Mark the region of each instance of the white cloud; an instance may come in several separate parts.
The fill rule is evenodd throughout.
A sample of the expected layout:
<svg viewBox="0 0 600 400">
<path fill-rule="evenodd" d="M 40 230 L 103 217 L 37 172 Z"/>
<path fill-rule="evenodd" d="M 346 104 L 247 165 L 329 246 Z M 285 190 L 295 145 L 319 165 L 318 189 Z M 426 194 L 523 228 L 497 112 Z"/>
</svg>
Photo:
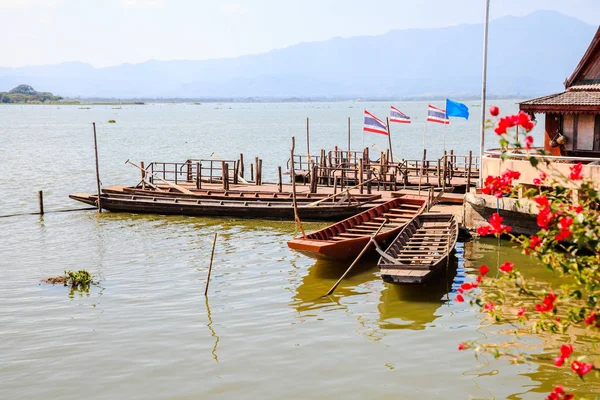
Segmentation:
<svg viewBox="0 0 600 400">
<path fill-rule="evenodd" d="M 244 12 L 245 11 L 241 4 L 237 3 L 227 3 L 221 5 L 221 11 L 225 13 L 232 14 L 239 14 Z"/>
<path fill-rule="evenodd" d="M 43 7 L 54 7 L 62 3 L 65 0 L 0 0 L 0 8 L 20 8 Z"/>
<path fill-rule="evenodd" d="M 127 8 L 162 8 L 164 5 L 164 0 L 121 0 L 122 7 Z"/>
</svg>

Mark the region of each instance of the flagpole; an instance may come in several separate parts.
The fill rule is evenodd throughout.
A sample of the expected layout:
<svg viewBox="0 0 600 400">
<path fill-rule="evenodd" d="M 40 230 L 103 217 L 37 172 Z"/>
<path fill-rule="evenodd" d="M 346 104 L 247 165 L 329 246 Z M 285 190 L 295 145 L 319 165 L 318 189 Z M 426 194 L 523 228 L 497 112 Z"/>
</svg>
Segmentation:
<svg viewBox="0 0 600 400">
<path fill-rule="evenodd" d="M 393 164 L 394 161 L 392 149 L 391 134 L 389 121 L 389 117 L 386 117 L 386 121 L 388 133 L 388 138 L 390 155 L 390 159 Z"/>
<path fill-rule="evenodd" d="M 479 186 L 482 188 L 483 184 L 482 163 L 483 159 L 485 135 L 485 124 L 486 102 L 486 86 L 487 64 L 488 38 L 488 28 L 489 14 L 490 0 L 486 0 L 484 27 L 483 55 L 482 78 L 481 103 L 481 120 L 480 143 L 480 151 L 479 174 Z"/>
<path fill-rule="evenodd" d="M 445 153 L 446 151 L 446 130 L 448 123 L 445 122 L 444 125 L 443 142 L 443 147 Z M 446 118 L 447 119 L 448 119 L 447 115 Z"/>
</svg>

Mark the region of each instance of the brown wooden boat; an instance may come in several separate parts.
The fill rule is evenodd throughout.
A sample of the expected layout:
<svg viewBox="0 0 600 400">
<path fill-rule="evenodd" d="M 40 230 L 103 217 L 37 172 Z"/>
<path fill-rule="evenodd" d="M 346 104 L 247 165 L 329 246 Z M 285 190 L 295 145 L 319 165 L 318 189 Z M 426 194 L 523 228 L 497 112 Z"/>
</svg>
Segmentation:
<svg viewBox="0 0 600 400">
<path fill-rule="evenodd" d="M 202 198 L 220 200 L 266 201 L 273 202 L 292 202 L 293 194 L 288 192 L 238 190 L 190 189 L 191 194 L 185 194 L 180 192 L 175 189 L 163 186 L 161 192 L 151 188 L 147 188 L 120 186 L 109 186 L 102 189 L 103 194 L 115 195 L 124 194 L 137 196 L 156 197 L 171 197 L 200 199 Z M 326 203 L 331 204 L 337 203 L 344 198 L 351 202 L 359 202 L 363 203 L 377 200 L 381 198 L 381 194 L 353 194 L 350 196 L 342 195 L 326 200 Z M 329 197 L 329 194 L 317 193 L 296 193 L 296 201 L 299 203 L 309 203 Z"/>
<path fill-rule="evenodd" d="M 396 236 L 403 226 L 415 216 L 423 212 L 426 205 L 426 199 L 419 196 L 404 195 L 353 216 L 347 219 L 315 232 L 288 242 L 289 247 L 312 257 L 336 260 L 346 260 L 355 258 L 367 244 L 372 236 L 386 219 L 387 221 L 383 228 L 374 239 L 379 243 L 384 243 Z"/>
<path fill-rule="evenodd" d="M 381 257 L 378 262 L 381 272 L 381 276 L 384 281 L 394 283 L 422 283 L 432 277 L 436 273 L 445 268 L 449 257 L 455 246 L 458 236 L 458 224 L 453 214 L 424 213 L 415 217 L 405 226 L 387 249 L 381 253 Z"/>
<path fill-rule="evenodd" d="M 291 202 L 249 201 L 231 200 L 197 199 L 182 197 L 155 197 L 120 194 L 102 194 L 101 199 L 102 208 L 111 211 L 120 212 L 149 213 L 171 215 L 206 216 L 224 216 L 244 218 L 276 219 L 285 220 L 294 220 L 294 212 Z M 350 203 L 346 202 L 328 203 L 324 202 L 317 205 L 310 206 L 306 204 L 298 204 L 298 216 L 303 220 L 311 221 L 324 220 L 338 220 L 358 213 L 365 204 L 356 202 Z M 91 205 L 97 205 L 98 195 L 79 193 L 68 196 L 72 199 Z"/>
</svg>

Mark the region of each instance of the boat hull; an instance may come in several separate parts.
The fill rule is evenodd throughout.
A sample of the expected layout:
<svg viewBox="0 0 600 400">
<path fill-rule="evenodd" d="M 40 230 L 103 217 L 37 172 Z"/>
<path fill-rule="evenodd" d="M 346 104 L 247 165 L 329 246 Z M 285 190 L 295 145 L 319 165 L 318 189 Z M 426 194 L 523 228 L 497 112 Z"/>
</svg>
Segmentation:
<svg viewBox="0 0 600 400">
<path fill-rule="evenodd" d="M 294 220 L 294 211 L 291 204 L 264 202 L 216 201 L 150 197 L 120 196 L 102 195 L 101 200 L 102 208 L 114 212 L 124 212 L 169 215 L 228 217 L 285 220 Z M 344 206 L 313 206 L 315 207 L 298 206 L 298 213 L 300 218 L 307 221 L 338 220 L 355 214 L 360 211 L 360 205 Z M 71 194 L 69 198 L 88 204 L 96 206 L 98 196 L 86 194 Z"/>
</svg>

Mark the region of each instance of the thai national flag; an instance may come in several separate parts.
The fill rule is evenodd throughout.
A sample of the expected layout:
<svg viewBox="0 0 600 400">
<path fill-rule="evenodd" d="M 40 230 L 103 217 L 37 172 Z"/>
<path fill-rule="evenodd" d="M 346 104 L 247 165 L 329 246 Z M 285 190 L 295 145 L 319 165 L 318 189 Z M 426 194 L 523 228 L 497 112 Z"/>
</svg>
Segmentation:
<svg viewBox="0 0 600 400">
<path fill-rule="evenodd" d="M 390 112 L 390 122 L 405 123 L 411 123 L 410 117 L 409 117 L 393 106 L 389 106 L 391 107 Z"/>
<path fill-rule="evenodd" d="M 364 110 L 364 125 L 363 130 L 369 132 L 386 135 L 388 135 L 387 127 L 385 123 L 366 110 Z"/>
<path fill-rule="evenodd" d="M 449 124 L 450 122 L 446 115 L 446 111 L 442 109 L 435 107 L 431 105 L 428 105 L 428 114 L 427 121 L 429 122 L 433 122 L 445 124 Z"/>
</svg>

